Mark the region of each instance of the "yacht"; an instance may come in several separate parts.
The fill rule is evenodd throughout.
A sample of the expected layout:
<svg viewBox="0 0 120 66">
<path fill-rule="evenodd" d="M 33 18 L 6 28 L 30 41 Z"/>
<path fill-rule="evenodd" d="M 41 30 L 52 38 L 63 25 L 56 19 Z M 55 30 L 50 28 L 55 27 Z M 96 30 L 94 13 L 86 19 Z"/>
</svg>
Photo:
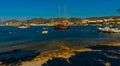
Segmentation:
<svg viewBox="0 0 120 66">
<path fill-rule="evenodd" d="M 120 29 L 116 28 L 105 27 L 103 28 L 102 29 L 101 27 L 97 29 L 101 32 L 108 33 L 119 33 L 120 31 Z"/>
</svg>

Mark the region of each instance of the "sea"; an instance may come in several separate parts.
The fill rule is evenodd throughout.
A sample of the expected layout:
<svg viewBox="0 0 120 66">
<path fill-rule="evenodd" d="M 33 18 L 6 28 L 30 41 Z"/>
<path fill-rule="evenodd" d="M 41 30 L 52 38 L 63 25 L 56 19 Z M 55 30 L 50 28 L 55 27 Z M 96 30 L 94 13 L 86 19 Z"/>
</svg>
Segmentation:
<svg viewBox="0 0 120 66">
<path fill-rule="evenodd" d="M 17 48 L 19 48 L 31 46 L 37 46 L 41 44 L 47 43 L 49 44 L 51 42 L 65 42 L 69 44 L 72 44 L 73 47 L 75 44 L 83 44 L 87 45 L 91 44 L 93 45 L 106 43 L 113 42 L 119 42 L 120 40 L 120 33 L 103 33 L 98 31 L 97 29 L 100 27 L 105 27 L 103 26 L 71 26 L 67 29 L 56 29 L 52 26 L 30 26 L 32 27 L 21 29 L 23 28 L 4 26 L 6 27 L 0 27 L 0 51 L 6 50 L 7 48 L 7 50 Z M 48 33 L 46 34 L 42 34 L 42 31 L 48 31 Z M 120 28 L 118 26 L 114 26 L 112 27 L 116 27 Z"/>
</svg>

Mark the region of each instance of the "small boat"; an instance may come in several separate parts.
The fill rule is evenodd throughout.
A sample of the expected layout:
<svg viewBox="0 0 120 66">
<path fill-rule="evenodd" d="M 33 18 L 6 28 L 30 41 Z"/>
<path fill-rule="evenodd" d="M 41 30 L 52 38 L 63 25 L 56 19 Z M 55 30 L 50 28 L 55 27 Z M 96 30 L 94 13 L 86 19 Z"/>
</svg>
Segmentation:
<svg viewBox="0 0 120 66">
<path fill-rule="evenodd" d="M 55 28 L 58 29 L 66 29 L 70 27 L 67 25 L 57 24 L 59 25 L 55 25 Z"/>
<path fill-rule="evenodd" d="M 17 28 L 29 28 L 26 26 L 20 26 Z"/>
<path fill-rule="evenodd" d="M 116 28 L 105 27 L 103 28 L 102 29 L 101 27 L 97 29 L 101 32 L 108 33 L 119 33 L 120 31 L 120 29 Z"/>
<path fill-rule="evenodd" d="M 48 32 L 49 31 L 46 30 L 42 31 L 42 34 L 47 34 Z"/>
</svg>

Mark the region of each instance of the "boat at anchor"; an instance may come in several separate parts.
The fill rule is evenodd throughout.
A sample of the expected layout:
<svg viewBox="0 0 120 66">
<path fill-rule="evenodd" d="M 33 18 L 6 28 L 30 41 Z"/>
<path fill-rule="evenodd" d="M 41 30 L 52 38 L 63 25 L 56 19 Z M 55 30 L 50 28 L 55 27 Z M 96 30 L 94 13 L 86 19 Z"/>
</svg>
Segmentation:
<svg viewBox="0 0 120 66">
<path fill-rule="evenodd" d="M 120 29 L 116 28 L 105 27 L 103 28 L 102 29 L 101 27 L 97 29 L 101 32 L 108 33 L 120 33 Z"/>
<path fill-rule="evenodd" d="M 23 29 L 25 28 L 29 28 L 29 26 L 27 25 L 22 24 L 17 27 Z"/>
<path fill-rule="evenodd" d="M 65 25 L 59 24 L 54 26 L 56 27 L 54 28 L 59 29 L 66 29 L 70 27 L 69 25 Z"/>
</svg>

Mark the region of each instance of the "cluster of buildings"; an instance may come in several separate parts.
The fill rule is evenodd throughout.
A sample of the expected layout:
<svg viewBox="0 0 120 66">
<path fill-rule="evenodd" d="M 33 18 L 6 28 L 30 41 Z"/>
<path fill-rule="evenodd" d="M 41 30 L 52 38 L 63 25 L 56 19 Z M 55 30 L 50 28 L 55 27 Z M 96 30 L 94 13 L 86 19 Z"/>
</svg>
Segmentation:
<svg viewBox="0 0 120 66">
<path fill-rule="evenodd" d="M 95 25 L 120 25 L 120 17 L 109 17 L 105 18 L 104 17 L 100 18 L 88 18 L 82 19 L 80 23 L 82 24 Z"/>
</svg>

